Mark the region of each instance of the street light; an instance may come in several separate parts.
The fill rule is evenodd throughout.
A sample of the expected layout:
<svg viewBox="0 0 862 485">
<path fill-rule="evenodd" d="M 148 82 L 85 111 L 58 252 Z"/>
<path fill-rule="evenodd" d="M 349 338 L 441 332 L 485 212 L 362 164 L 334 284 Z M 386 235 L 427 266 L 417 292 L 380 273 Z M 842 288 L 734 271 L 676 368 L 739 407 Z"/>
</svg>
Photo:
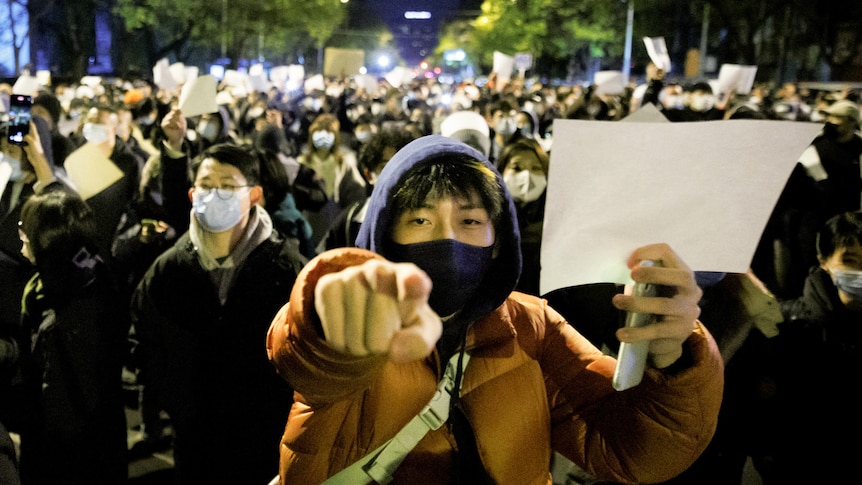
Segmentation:
<svg viewBox="0 0 862 485">
<path fill-rule="evenodd" d="M 380 55 L 377 60 L 377 64 L 381 69 L 386 70 L 389 66 L 391 62 L 390 56 L 386 55 Z"/>
</svg>

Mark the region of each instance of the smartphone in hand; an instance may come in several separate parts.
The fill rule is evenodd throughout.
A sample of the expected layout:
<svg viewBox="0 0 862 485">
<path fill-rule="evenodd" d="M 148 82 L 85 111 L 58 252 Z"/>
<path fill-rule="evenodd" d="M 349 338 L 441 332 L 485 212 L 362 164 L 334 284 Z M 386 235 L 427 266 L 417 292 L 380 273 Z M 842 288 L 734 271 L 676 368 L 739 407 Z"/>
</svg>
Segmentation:
<svg viewBox="0 0 862 485">
<path fill-rule="evenodd" d="M 641 382 L 646 365 L 650 341 L 646 340 L 632 343 L 621 342 L 618 353 L 616 366 L 613 378 L 613 386 L 616 390 L 621 391 L 635 386 Z M 638 327 L 648 325 L 656 319 L 653 314 L 628 312 L 626 316 L 625 327 Z M 633 288 L 632 296 L 640 296 L 653 297 L 658 295 L 658 285 L 641 283 L 636 283 Z M 654 261 L 645 260 L 639 263 L 643 266 L 654 266 Z"/>
<path fill-rule="evenodd" d="M 9 121 L 7 136 L 8 142 L 19 145 L 24 142 L 24 137 L 29 134 L 30 124 L 32 116 L 32 96 L 14 94 L 10 96 Z"/>
</svg>

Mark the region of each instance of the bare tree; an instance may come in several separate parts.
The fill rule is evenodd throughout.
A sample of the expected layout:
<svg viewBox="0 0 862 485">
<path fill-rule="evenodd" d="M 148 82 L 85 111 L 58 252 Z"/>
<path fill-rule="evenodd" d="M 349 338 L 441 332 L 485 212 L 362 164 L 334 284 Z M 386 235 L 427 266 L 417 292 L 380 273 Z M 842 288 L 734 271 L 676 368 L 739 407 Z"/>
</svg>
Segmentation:
<svg viewBox="0 0 862 485">
<path fill-rule="evenodd" d="M 7 13 L 4 24 L 1 30 L 5 33 L 4 37 L 9 41 L 9 45 L 13 51 L 14 65 L 14 73 L 16 76 L 21 74 L 21 52 L 23 48 L 30 36 L 30 26 L 27 11 L 27 2 L 24 0 L 6 0 Z"/>
</svg>

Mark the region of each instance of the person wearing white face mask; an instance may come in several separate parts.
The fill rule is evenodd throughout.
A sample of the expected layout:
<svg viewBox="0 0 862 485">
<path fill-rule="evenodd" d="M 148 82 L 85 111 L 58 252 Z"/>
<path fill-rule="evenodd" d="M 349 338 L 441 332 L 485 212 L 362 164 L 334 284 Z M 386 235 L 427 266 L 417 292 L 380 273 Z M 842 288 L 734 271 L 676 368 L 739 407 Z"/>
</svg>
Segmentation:
<svg viewBox="0 0 862 485">
<path fill-rule="evenodd" d="M 802 418 L 793 420 L 793 426 L 777 426 L 777 452 L 774 456 L 775 483 L 806 482 L 812 480 L 821 483 L 845 483 L 857 474 L 856 451 L 836 438 L 842 430 L 856 430 L 862 426 L 862 419 L 858 411 L 862 401 L 850 387 L 858 378 L 858 371 L 862 356 L 862 212 L 842 212 L 829 219 L 817 235 L 816 247 L 819 265 L 811 268 L 801 297 L 780 302 L 784 319 L 774 345 L 778 351 L 772 364 L 776 370 L 775 389 L 781 416 Z M 797 466 L 803 460 L 816 466 Z"/>
<path fill-rule="evenodd" d="M 716 108 L 716 100 L 711 86 L 706 82 L 698 82 L 684 87 L 683 100 L 684 108 L 676 112 L 677 117 L 669 116 L 670 121 L 703 121 L 718 120 L 723 118 L 724 111 Z"/>
<path fill-rule="evenodd" d="M 265 483 L 278 464 L 276 449 L 292 399 L 292 389 L 276 375 L 263 352 L 261 337 L 291 288 L 306 259 L 297 252 L 296 244 L 274 230 L 270 216 L 259 203 L 262 196 L 259 161 L 247 148 L 222 143 L 203 152 L 191 163 L 192 186 L 187 193 L 192 202 L 189 230 L 152 263 L 134 293 L 131 304 L 132 320 L 150 385 L 155 386 L 174 427 L 176 484 L 219 483 Z M 235 447 L 211 446 L 221 440 L 242 444 L 243 452 L 237 455 Z"/>
<path fill-rule="evenodd" d="M 674 85 L 665 83 L 667 72 L 651 63 L 647 70 L 647 86 L 643 93 L 640 105 L 652 103 L 659 109 L 670 122 L 688 122 L 718 120 L 724 118 L 724 106 L 720 109 L 716 107 L 716 99 L 712 88 L 708 82 L 701 81 L 692 83 L 684 86 L 681 97 L 675 89 L 672 94 L 664 89 Z"/>
<path fill-rule="evenodd" d="M 87 202 L 94 211 L 98 231 L 97 240 L 102 256 L 109 259 L 111 243 L 122 216 L 130 209 L 138 189 L 142 170 L 145 160 L 133 152 L 129 147 L 118 135 L 119 118 L 115 109 L 105 105 L 100 105 L 89 109 L 83 120 L 79 134 L 79 151 L 85 144 L 94 146 L 123 173 L 121 178 L 100 192 L 88 198 Z M 74 157 L 75 151 L 68 156 Z"/>
<path fill-rule="evenodd" d="M 503 149 L 506 145 L 522 137 L 518 129 L 517 115 L 518 113 L 518 106 L 516 102 L 502 99 L 491 106 L 491 125 L 493 132 L 489 158 L 492 162 L 496 162 L 500 157 Z"/>
<path fill-rule="evenodd" d="M 321 244 L 335 219 L 342 210 L 356 202 L 366 200 L 366 184 L 358 168 L 355 152 L 341 145 L 341 126 L 337 118 L 332 114 L 324 113 L 316 117 L 309 128 L 309 134 L 305 151 L 297 158 L 300 163 L 313 169 L 325 182 L 326 194 L 329 199 L 328 203 L 318 211 L 305 213 L 313 229 L 315 244 Z"/>
<path fill-rule="evenodd" d="M 198 122 L 195 126 L 194 134 L 198 137 L 198 153 L 213 145 L 223 143 L 227 143 L 238 144 L 238 139 L 233 131 L 229 113 L 225 106 L 220 106 L 217 112 L 203 114 Z"/>
<path fill-rule="evenodd" d="M 549 157 L 535 139 L 521 138 L 505 146 L 498 162 L 503 179 L 514 200 L 521 236 L 521 244 L 523 259 L 522 272 L 516 290 L 539 296 L 540 253 L 545 205 Z"/>
</svg>

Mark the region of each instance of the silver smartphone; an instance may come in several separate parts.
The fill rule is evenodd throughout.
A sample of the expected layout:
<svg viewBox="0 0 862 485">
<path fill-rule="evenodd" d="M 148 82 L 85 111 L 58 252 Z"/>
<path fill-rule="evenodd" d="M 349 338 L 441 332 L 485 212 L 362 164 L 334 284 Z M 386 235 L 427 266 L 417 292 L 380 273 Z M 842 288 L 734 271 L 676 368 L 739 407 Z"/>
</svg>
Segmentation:
<svg viewBox="0 0 862 485">
<path fill-rule="evenodd" d="M 635 386 L 641 382 L 646 365 L 650 341 L 646 340 L 633 343 L 622 342 L 619 349 L 615 371 L 613 377 L 613 386 L 616 390 L 621 391 Z M 650 324 L 656 318 L 653 314 L 628 312 L 626 316 L 625 327 L 638 327 Z M 636 283 L 633 288 L 632 295 L 637 296 L 653 297 L 658 295 L 658 285 L 641 283 Z M 654 261 L 645 260 L 640 262 L 640 266 L 654 266 Z"/>
</svg>

